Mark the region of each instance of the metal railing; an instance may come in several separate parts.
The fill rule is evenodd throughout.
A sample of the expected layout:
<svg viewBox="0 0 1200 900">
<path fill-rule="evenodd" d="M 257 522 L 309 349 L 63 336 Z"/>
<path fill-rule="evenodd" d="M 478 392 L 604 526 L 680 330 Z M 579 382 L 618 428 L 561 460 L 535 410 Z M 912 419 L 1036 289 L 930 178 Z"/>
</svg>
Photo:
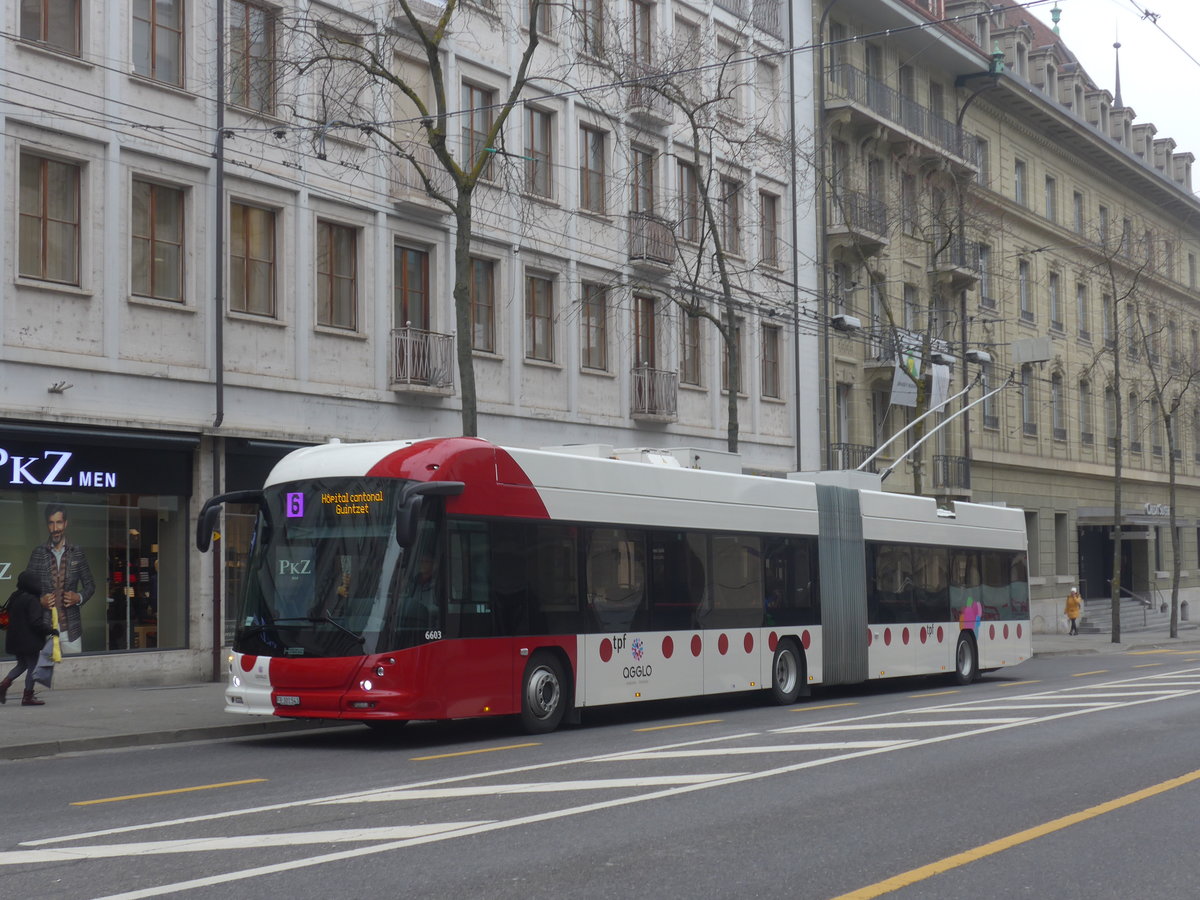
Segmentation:
<svg viewBox="0 0 1200 900">
<path fill-rule="evenodd" d="M 392 362 L 391 383 L 402 385 L 415 385 L 439 388 L 451 387 L 453 383 L 454 335 L 433 332 L 407 326 L 392 330 Z"/>
<path fill-rule="evenodd" d="M 390 158 L 390 196 L 393 201 L 408 200 L 419 200 L 431 204 L 439 204 L 429 193 L 425 182 L 420 176 L 418 168 L 426 174 L 435 190 L 448 193 L 452 185 L 448 174 L 429 146 L 418 143 L 415 138 L 410 148 L 412 159 L 396 156 Z"/>
<path fill-rule="evenodd" d="M 752 18 L 753 24 L 761 30 L 777 38 L 781 39 L 785 36 L 782 12 L 783 6 L 780 0 L 754 0 Z"/>
<path fill-rule="evenodd" d="M 864 463 L 872 454 L 875 448 L 871 446 L 846 443 L 832 443 L 830 447 L 830 466 L 836 470 L 854 470 Z M 874 461 L 865 470 L 873 473 L 878 471 Z"/>
<path fill-rule="evenodd" d="M 843 227 L 855 232 L 866 233 L 879 236 L 886 236 L 888 228 L 888 209 L 886 204 L 880 199 L 859 191 L 845 190 L 838 190 L 834 192 L 831 227 Z"/>
<path fill-rule="evenodd" d="M 969 490 L 971 486 L 970 471 L 970 461 L 969 457 L 944 455 L 933 455 L 932 464 L 934 487 L 956 490 Z"/>
<path fill-rule="evenodd" d="M 642 262 L 665 266 L 671 266 L 675 262 L 676 250 L 673 233 L 669 225 L 659 217 L 648 214 L 636 213 L 629 216 L 629 258 L 632 263 Z"/>
<path fill-rule="evenodd" d="M 977 145 L 973 138 L 969 138 L 959 125 L 939 115 L 911 98 L 906 97 L 886 84 L 848 63 L 837 63 L 828 68 L 828 97 L 843 99 L 861 105 L 918 137 L 924 139 L 977 168 Z"/>
<path fill-rule="evenodd" d="M 637 366 L 632 369 L 632 414 L 636 416 L 675 417 L 677 413 L 678 385 L 678 374 L 645 366 Z"/>
</svg>

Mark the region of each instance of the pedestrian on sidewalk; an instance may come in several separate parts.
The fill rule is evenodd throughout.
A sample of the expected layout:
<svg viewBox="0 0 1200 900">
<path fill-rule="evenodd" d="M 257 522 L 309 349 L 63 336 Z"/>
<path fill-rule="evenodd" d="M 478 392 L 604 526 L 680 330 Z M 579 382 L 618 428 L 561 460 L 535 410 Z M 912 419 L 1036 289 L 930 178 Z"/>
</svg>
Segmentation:
<svg viewBox="0 0 1200 900">
<path fill-rule="evenodd" d="M 1069 635 L 1078 635 L 1077 620 L 1080 614 L 1081 608 L 1081 598 L 1077 587 L 1073 586 L 1067 596 L 1065 606 L 1065 613 L 1070 623 Z"/>
<path fill-rule="evenodd" d="M 43 605 L 39 598 L 39 585 L 33 574 L 24 570 L 18 577 L 17 583 L 18 589 L 9 597 L 8 606 L 10 620 L 5 639 L 5 651 L 17 658 L 17 664 L 0 682 L 0 703 L 6 703 L 7 690 L 21 674 L 25 673 L 24 693 L 21 706 L 39 706 L 45 703 L 34 696 L 34 676 L 40 654 L 47 643 L 47 639 L 57 635 L 58 631 L 45 622 Z"/>
</svg>

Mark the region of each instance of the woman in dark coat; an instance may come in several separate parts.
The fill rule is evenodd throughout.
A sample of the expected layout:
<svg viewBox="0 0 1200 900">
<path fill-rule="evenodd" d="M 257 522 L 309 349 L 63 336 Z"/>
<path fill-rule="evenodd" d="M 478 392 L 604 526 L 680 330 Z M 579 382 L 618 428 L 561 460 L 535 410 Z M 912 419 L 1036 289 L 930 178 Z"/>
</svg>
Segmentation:
<svg viewBox="0 0 1200 900">
<path fill-rule="evenodd" d="M 38 594 L 39 586 L 31 573 L 24 571 L 18 576 L 17 589 L 9 598 L 8 609 L 10 619 L 5 638 L 5 651 L 16 657 L 17 664 L 0 683 L 0 703 L 5 703 L 7 690 L 22 673 L 26 674 L 24 695 L 22 701 L 23 706 L 45 705 L 43 701 L 35 699 L 33 677 L 40 653 L 48 637 L 59 633 L 44 622 L 44 613 Z"/>
</svg>

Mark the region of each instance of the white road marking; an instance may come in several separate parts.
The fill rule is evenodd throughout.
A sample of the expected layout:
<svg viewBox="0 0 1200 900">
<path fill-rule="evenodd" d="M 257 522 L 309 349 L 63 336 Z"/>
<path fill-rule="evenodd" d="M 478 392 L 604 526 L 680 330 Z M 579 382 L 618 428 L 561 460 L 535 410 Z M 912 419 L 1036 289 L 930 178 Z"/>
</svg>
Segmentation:
<svg viewBox="0 0 1200 900">
<path fill-rule="evenodd" d="M 403 840 L 476 827 L 494 820 L 484 820 L 407 826 L 393 826 L 339 830 L 195 838 L 29 850 L 0 854 L 0 865 L 58 863 L 72 860 L 132 857 L 162 854 L 257 850 L 261 848 L 333 843 L 358 843 Z"/>
<path fill-rule="evenodd" d="M 475 786 L 416 789 L 402 789 L 377 793 L 364 797 L 320 801 L 317 805 L 371 802 L 388 802 L 517 794 L 568 792 L 591 790 L 656 787 L 686 784 L 698 784 L 731 777 L 744 773 L 714 773 L 712 774 L 602 779 L 511 784 L 496 784 Z"/>
<path fill-rule="evenodd" d="M 832 732 L 841 731 L 893 729 L 990 724 L 1009 724 L 1023 721 L 1025 717 L 1010 717 L 1008 718 L 970 718 L 887 723 L 857 724 L 831 724 L 791 726 L 772 733 Z"/>
<path fill-rule="evenodd" d="M 621 760 L 644 760 L 674 758 L 689 758 L 780 753 L 789 753 L 819 751 L 872 749 L 887 748 L 910 742 L 903 740 L 880 740 L 874 741 L 840 742 L 820 742 L 804 744 L 786 744 L 757 746 L 670 750 L 651 750 L 630 752 L 620 757 Z"/>
<path fill-rule="evenodd" d="M 1080 707 L 1101 708 L 1112 708 L 1121 704 L 1107 702 L 1065 701 L 1054 703 L 1047 702 L 1039 703 L 1007 703 L 999 704 L 981 703 L 977 705 L 966 705 L 956 707 L 956 711 L 979 711 L 984 712 L 992 710 L 1021 710 L 1044 709 L 1063 709 Z M 937 710 L 930 710 L 931 713 Z"/>
</svg>

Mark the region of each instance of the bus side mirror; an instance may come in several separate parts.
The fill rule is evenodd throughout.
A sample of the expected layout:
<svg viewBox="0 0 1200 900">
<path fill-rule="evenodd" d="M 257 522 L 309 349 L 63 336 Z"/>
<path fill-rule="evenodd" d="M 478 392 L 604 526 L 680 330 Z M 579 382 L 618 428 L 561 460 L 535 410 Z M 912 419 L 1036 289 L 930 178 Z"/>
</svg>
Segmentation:
<svg viewBox="0 0 1200 900">
<path fill-rule="evenodd" d="M 197 549 L 201 552 L 207 552 L 210 548 L 215 525 L 220 513 L 220 507 L 226 502 L 243 503 L 255 503 L 265 511 L 265 502 L 263 492 L 259 490 L 231 492 L 215 496 L 206 501 L 198 516 L 197 522 L 196 543 Z"/>
<path fill-rule="evenodd" d="M 463 482 L 443 481 L 441 482 L 411 482 L 405 485 L 398 500 L 395 532 L 397 543 L 403 547 L 409 546 L 415 537 L 425 496 L 458 496 L 466 489 Z"/>
</svg>

